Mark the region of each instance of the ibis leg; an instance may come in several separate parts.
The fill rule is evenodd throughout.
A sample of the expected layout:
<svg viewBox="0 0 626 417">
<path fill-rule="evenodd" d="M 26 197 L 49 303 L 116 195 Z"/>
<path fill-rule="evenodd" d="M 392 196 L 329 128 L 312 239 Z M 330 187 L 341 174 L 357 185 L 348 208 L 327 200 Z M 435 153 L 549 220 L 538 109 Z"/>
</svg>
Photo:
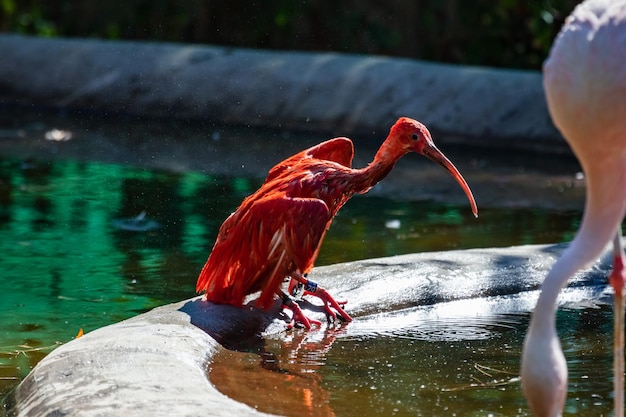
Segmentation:
<svg viewBox="0 0 626 417">
<path fill-rule="evenodd" d="M 308 330 L 312 329 L 312 325 L 320 326 L 322 322 L 307 317 L 303 312 L 297 303 L 287 294 L 282 291 L 277 291 L 277 296 L 278 294 L 282 301 L 282 306 L 291 310 L 293 314 L 292 322 L 290 326 L 291 327 L 295 324 L 300 323 Z"/>
<path fill-rule="evenodd" d="M 324 303 L 324 308 L 328 317 L 334 320 L 337 316 L 337 312 L 341 319 L 348 322 L 352 321 L 352 317 L 344 311 L 343 307 L 346 303 L 346 301 L 338 301 L 333 298 L 327 290 L 302 275 L 298 271 L 294 271 L 290 276 L 298 282 L 304 284 L 304 294 L 312 295 L 321 299 Z M 336 314 L 332 309 L 336 310 Z"/>
</svg>

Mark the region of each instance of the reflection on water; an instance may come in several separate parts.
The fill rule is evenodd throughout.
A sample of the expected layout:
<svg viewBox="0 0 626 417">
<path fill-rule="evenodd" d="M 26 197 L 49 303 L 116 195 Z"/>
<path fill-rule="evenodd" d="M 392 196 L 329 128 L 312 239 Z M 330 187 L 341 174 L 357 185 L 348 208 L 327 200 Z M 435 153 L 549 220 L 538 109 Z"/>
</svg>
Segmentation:
<svg viewBox="0 0 626 417">
<path fill-rule="evenodd" d="M 220 224 L 241 200 L 259 185 L 259 178 L 157 171 L 96 162 L 59 161 L 55 162 L 0 158 L 0 296 L 2 331 L 0 347 L 0 397 L 30 371 L 35 364 L 58 344 L 71 340 L 82 327 L 87 332 L 163 304 L 193 296 L 196 277 L 207 257 Z M 327 236 L 317 265 L 412 252 L 564 241 L 570 239 L 577 226 L 580 213 L 506 208 L 481 208 L 481 219 L 473 220 L 465 203 L 461 206 L 421 201 L 398 201 L 359 195 L 342 209 Z M 398 370 L 405 365 L 385 363 L 385 354 L 368 354 L 398 343 L 394 355 L 423 353 L 424 357 L 411 366 L 424 365 L 439 347 L 433 341 L 399 337 L 356 337 L 340 334 L 297 336 L 297 331 L 290 339 L 272 342 L 289 346 L 298 343 L 298 361 L 307 363 L 307 369 L 270 373 L 276 378 L 302 388 L 305 403 L 315 403 L 313 395 L 340 415 L 346 415 L 335 402 L 339 395 L 351 399 L 358 410 L 377 398 L 383 390 L 380 383 L 368 382 L 371 375 Z M 383 361 L 362 369 L 358 363 L 342 364 L 341 354 L 354 355 L 355 349 L 366 357 Z M 342 371 L 358 375 L 365 386 L 344 384 Z M 397 374 L 389 387 L 406 385 L 409 377 Z M 488 340 L 472 341 L 476 349 L 487 350 Z M 502 335 L 519 337 L 520 327 L 515 331 L 506 328 Z M 257 372 L 258 355 L 247 365 Z M 289 370 L 289 360 L 278 355 L 282 364 Z M 426 335 L 438 332 L 424 327 L 419 330 Z M 305 391 L 312 386 L 321 388 L 319 393 Z M 457 374 L 465 376 L 467 368 L 464 364 Z M 334 337 L 333 349 L 327 352 L 321 347 L 330 346 Z M 511 363 L 516 363 L 518 356 L 511 354 Z M 398 403 L 398 410 L 412 409 Z M 407 356 L 406 363 L 417 358 Z M 455 344 L 459 349 L 466 344 Z"/>
<path fill-rule="evenodd" d="M 529 318 L 528 314 L 504 314 L 464 317 L 457 311 L 450 321 L 444 313 L 436 322 L 416 321 L 416 313 L 399 311 L 394 314 L 408 317 L 404 323 L 378 322 L 380 326 L 358 323 L 372 321 L 371 317 L 360 317 L 348 326 L 309 333 L 297 330 L 287 338 L 268 339 L 264 349 L 273 353 L 279 372 L 261 367 L 257 354 L 222 350 L 209 371 L 211 379 L 222 392 L 266 412 L 290 416 L 308 415 L 329 416 L 530 416 L 522 396 L 518 376 L 521 348 Z M 608 416 L 612 407 L 611 311 L 609 305 L 594 309 L 558 311 L 559 332 L 569 364 L 570 382 L 566 413 L 581 416 Z M 240 389 L 243 382 L 250 389 Z M 473 300 L 479 305 L 484 300 Z"/>
<path fill-rule="evenodd" d="M 0 350 L 0 384 L 5 387 L 14 385 L 15 378 L 23 378 L 36 363 L 59 342 L 69 341 L 81 328 L 87 331 L 115 322 L 165 303 L 190 297 L 194 294 L 195 279 L 221 221 L 238 201 L 258 184 L 243 178 L 217 178 L 193 174 L 182 175 L 133 169 L 98 163 L 24 161 L 0 159 L 0 268 L 2 278 L 0 282 L 0 318 L 3 334 Z M 143 230 L 129 230 L 124 224 L 139 225 L 137 216 L 142 216 Z"/>
</svg>

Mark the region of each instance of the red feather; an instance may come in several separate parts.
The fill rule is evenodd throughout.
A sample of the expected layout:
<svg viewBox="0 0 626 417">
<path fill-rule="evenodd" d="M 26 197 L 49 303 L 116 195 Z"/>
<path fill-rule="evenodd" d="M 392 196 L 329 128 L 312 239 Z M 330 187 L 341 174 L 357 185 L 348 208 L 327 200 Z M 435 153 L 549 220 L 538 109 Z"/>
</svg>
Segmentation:
<svg viewBox="0 0 626 417">
<path fill-rule="evenodd" d="M 277 164 L 269 171 L 266 182 L 271 180 L 291 170 L 295 164 L 302 162 L 304 160 L 310 160 L 314 159 L 335 162 L 347 167 L 351 167 L 354 154 L 354 147 L 352 142 L 349 138 L 341 137 L 331 139 L 304 150 L 284 160 Z"/>
<path fill-rule="evenodd" d="M 221 226 L 213 249 L 199 276 L 196 288 L 197 292 L 206 291 L 206 298 L 210 301 L 241 306 L 245 296 L 256 291 L 263 290 L 258 303 L 265 308 L 270 307 L 274 292 L 280 287 L 283 279 L 297 269 L 302 275 L 311 269 L 318 254 L 323 237 L 339 207 L 331 211 L 323 200 L 315 198 L 300 197 L 307 177 L 312 178 L 308 169 L 320 161 L 327 161 L 350 167 L 354 152 L 352 141 L 347 138 L 335 138 L 307 149 L 280 162 L 271 169 L 265 182 L 255 193 L 245 199 L 239 207 Z M 296 166 L 299 174 L 293 174 Z M 305 161 L 306 166 L 297 166 Z"/>
</svg>

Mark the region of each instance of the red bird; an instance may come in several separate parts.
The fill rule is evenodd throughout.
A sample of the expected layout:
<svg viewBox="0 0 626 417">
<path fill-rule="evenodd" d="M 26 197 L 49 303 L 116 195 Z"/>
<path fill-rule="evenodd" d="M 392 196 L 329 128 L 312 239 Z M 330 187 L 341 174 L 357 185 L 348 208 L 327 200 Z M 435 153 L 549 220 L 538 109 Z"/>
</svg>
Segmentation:
<svg viewBox="0 0 626 417">
<path fill-rule="evenodd" d="M 341 307 L 346 302 L 337 302 L 325 289 L 304 277 L 312 268 L 319 252 L 323 238 L 337 212 L 354 194 L 366 192 L 386 176 L 401 157 L 410 152 L 419 153 L 446 168 L 459 183 L 469 199 L 473 214 L 477 217 L 477 207 L 469 187 L 457 169 L 436 147 L 427 128 L 418 121 L 408 118 L 400 118 L 392 127 L 388 136 L 369 165 L 360 169 L 351 168 L 354 151 L 351 139 L 335 138 L 314 146 L 284 160 L 271 169 L 265 182 L 257 191 L 245 199 L 221 226 L 213 249 L 198 278 L 196 292 L 205 291 L 206 301 L 241 306 L 248 295 L 261 290 L 258 305 L 266 309 L 271 307 L 275 293 L 282 298 L 284 305 L 293 310 L 293 319 L 308 328 L 317 321 L 308 319 L 289 295 L 284 293 L 280 286 L 288 276 L 292 278 L 292 288 L 297 285 L 307 294 L 315 295 L 323 300 L 326 312 L 332 319 L 336 317 L 332 306 L 345 321 L 353 320 Z"/>
</svg>

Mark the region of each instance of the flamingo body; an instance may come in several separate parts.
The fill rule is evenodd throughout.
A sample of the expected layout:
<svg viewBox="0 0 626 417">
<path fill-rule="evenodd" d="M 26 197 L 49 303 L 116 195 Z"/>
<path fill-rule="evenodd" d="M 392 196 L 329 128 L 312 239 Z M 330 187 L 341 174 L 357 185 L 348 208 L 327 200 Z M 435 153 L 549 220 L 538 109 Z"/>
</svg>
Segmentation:
<svg viewBox="0 0 626 417">
<path fill-rule="evenodd" d="M 521 371 L 523 392 L 535 416 L 546 417 L 560 416 L 564 405 L 567 389 L 567 367 L 556 330 L 555 319 L 557 296 L 572 275 L 597 259 L 615 236 L 614 266 L 616 271 L 610 276 L 616 292 L 616 306 L 624 305 L 621 296 L 623 285 L 623 251 L 621 247 L 619 230 L 626 211 L 626 1 L 589 0 L 579 4 L 568 18 L 554 43 L 543 69 L 545 93 L 551 117 L 579 160 L 586 177 L 587 191 L 584 214 L 580 227 L 574 239 L 545 279 L 529 327 L 524 344 Z M 622 415 L 621 392 L 616 392 L 616 415 Z"/>
<path fill-rule="evenodd" d="M 346 138 L 335 138 L 310 148 L 284 160 L 271 169 L 266 180 L 258 190 L 244 200 L 233 214 L 221 226 L 213 249 L 198 278 L 196 291 L 205 292 L 206 300 L 240 306 L 247 294 L 262 291 L 257 304 L 264 308 L 269 308 L 285 277 L 295 274 L 305 274 L 311 270 L 318 255 L 323 238 L 337 212 L 354 194 L 366 192 L 388 174 L 398 159 L 409 152 L 417 152 L 444 166 L 458 181 L 469 198 L 473 212 L 477 214 L 476 205 L 468 185 L 454 166 L 435 146 L 426 127 L 411 118 L 401 118 L 394 125 L 372 162 L 366 168 L 354 169 L 350 167 L 354 154 L 352 142 Z"/>
</svg>

